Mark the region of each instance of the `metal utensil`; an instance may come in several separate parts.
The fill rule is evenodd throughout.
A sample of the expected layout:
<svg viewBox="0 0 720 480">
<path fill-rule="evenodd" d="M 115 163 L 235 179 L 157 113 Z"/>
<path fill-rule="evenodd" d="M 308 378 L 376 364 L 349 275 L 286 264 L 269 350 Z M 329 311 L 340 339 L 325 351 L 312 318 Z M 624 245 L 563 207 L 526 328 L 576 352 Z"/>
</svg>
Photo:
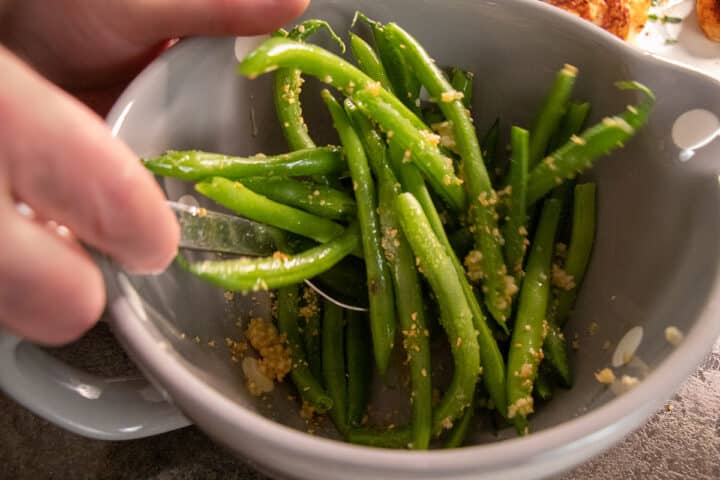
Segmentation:
<svg viewBox="0 0 720 480">
<path fill-rule="evenodd" d="M 278 240 L 283 234 L 279 229 L 261 224 L 241 217 L 208 210 L 201 207 L 169 201 L 167 203 L 175 214 L 180 225 L 181 229 L 180 247 L 192 250 L 248 256 L 265 256 L 270 255 L 275 251 Z M 304 283 L 325 299 L 345 309 L 357 311 L 367 311 L 367 308 L 342 302 L 321 289 L 308 279 Z"/>
</svg>

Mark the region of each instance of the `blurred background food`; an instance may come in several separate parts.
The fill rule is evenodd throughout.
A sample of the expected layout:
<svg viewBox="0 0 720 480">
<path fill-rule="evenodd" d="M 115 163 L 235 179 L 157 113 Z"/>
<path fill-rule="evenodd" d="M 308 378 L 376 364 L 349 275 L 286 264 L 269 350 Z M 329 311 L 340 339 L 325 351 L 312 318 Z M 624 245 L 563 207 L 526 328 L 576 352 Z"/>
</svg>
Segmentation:
<svg viewBox="0 0 720 480">
<path fill-rule="evenodd" d="M 720 41 L 720 0 L 697 0 L 697 10 L 698 22 L 704 33 L 710 40 L 716 41 Z"/>
<path fill-rule="evenodd" d="M 550 4 L 574 14 L 602 28 L 624 40 L 631 40 L 641 32 L 648 21 L 656 21 L 664 23 L 679 23 L 684 19 L 670 15 L 652 13 L 652 6 L 657 9 L 670 8 L 684 2 L 676 0 L 547 0 Z M 714 41 L 720 41 L 720 0 L 695 0 L 697 15 L 697 22 L 707 38 Z"/>
</svg>

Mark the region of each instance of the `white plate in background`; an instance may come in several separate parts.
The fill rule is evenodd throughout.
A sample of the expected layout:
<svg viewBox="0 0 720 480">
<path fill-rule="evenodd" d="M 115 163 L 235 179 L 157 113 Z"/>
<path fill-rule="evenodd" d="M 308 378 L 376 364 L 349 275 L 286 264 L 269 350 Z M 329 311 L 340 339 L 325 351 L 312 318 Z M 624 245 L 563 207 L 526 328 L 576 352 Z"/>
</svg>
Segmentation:
<svg viewBox="0 0 720 480">
<path fill-rule="evenodd" d="M 658 5 L 650 8 L 650 13 L 657 16 L 658 20 L 648 20 L 644 30 L 635 37 L 631 42 L 640 48 L 652 53 L 693 67 L 720 79 L 720 43 L 710 41 L 703 33 L 698 23 L 695 6 L 697 0 L 658 0 Z M 664 23 L 660 20 L 666 15 L 683 19 L 680 23 Z"/>
</svg>

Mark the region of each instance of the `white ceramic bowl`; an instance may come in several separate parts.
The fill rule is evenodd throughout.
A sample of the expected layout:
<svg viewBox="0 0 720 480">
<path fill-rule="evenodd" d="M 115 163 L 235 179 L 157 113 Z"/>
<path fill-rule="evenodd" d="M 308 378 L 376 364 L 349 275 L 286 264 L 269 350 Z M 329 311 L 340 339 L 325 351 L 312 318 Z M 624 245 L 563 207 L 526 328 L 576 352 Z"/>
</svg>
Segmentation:
<svg viewBox="0 0 720 480">
<path fill-rule="evenodd" d="M 420 40 L 440 63 L 468 68 L 476 73 L 475 122 L 482 129 L 500 115 L 504 124 L 527 124 L 556 70 L 566 62 L 580 67 L 576 96 L 593 102 L 592 121 L 621 110 L 636 99 L 611 87 L 615 80 L 636 79 L 654 89 L 659 100 L 649 124 L 624 150 L 601 162 L 592 174 L 599 184 L 599 228 L 592 263 L 567 335 L 577 334 L 581 349 L 573 355 L 577 385 L 570 391 L 561 391 L 533 417 L 534 433 L 521 439 L 506 431 L 495 437 L 485 429 L 471 437 L 475 446 L 450 451 L 410 452 L 364 448 L 305 433 L 295 404 L 287 400 L 287 390 L 278 391 L 273 410 L 246 393 L 239 366 L 231 361 L 222 339 L 239 337 L 236 314 L 229 313 L 222 292 L 173 268 L 159 277 L 128 277 L 106 265 L 112 326 L 121 343 L 152 381 L 201 429 L 269 474 L 284 478 L 333 479 L 538 478 L 566 469 L 602 451 L 641 424 L 695 368 L 720 334 L 718 284 L 719 208 L 716 163 L 720 147 L 712 143 L 697 151 L 689 163 L 679 161 L 680 148 L 671 139 L 672 126 L 680 114 L 699 107 L 720 114 L 720 83 L 632 49 L 606 33 L 535 0 L 360 1 L 314 0 L 306 16 L 324 18 L 344 33 L 356 8 L 381 21 L 397 21 Z M 200 38 L 181 42 L 146 69 L 123 94 L 107 119 L 115 132 L 142 156 L 170 149 L 194 148 L 240 154 L 281 152 L 286 148 L 275 120 L 269 75 L 253 81 L 235 75 L 236 54 L 249 51 L 258 39 Z M 644 376 L 639 385 L 619 398 L 596 381 L 592 373 L 610 364 L 612 348 L 629 328 L 642 325 L 645 334 L 636 355 L 642 362 L 617 371 Z M 314 83 L 309 81 L 303 100 L 312 133 L 321 141 L 334 141 Z M 676 348 L 667 343 L 662 332 L 671 324 L 685 332 L 685 340 Z M 189 191 L 188 186 L 174 181 L 162 182 L 171 200 Z M 593 321 L 599 327 L 594 335 L 587 333 Z M 216 340 L 217 348 L 208 347 L 207 340 Z"/>
</svg>

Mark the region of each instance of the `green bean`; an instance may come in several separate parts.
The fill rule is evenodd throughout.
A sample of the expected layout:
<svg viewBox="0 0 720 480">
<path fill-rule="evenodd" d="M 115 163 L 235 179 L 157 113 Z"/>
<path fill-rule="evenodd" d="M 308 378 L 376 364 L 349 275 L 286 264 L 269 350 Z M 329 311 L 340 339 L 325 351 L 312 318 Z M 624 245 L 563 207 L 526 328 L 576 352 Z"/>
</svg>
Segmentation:
<svg viewBox="0 0 720 480">
<path fill-rule="evenodd" d="M 188 271 L 210 282 L 229 290 L 244 291 L 276 288 L 297 283 L 313 277 L 330 268 L 360 245 L 359 227 L 353 223 L 338 237 L 318 246 L 296 255 L 277 255 L 256 259 L 244 258 L 216 261 L 210 260 L 193 263 L 189 263 L 180 256 L 176 257 L 179 264 Z"/>
<path fill-rule="evenodd" d="M 386 158 L 387 154 L 385 145 L 382 139 L 369 122 L 350 101 L 345 101 L 345 108 L 362 139 L 378 184 L 378 208 L 380 224 L 382 229 L 382 244 L 386 260 L 391 270 L 396 300 L 396 308 L 400 326 L 403 336 L 403 345 L 407 354 L 411 378 L 412 421 L 411 426 L 413 432 L 411 444 L 413 449 L 428 449 L 430 440 L 432 425 L 432 392 L 429 336 L 424 315 L 423 296 L 413 254 L 401 229 L 393 204 L 394 200 L 401 192 L 400 186 Z"/>
<path fill-rule="evenodd" d="M 401 226 L 425 276 L 434 292 L 441 311 L 441 322 L 449 340 L 454 360 L 454 369 L 452 381 L 435 410 L 433 416 L 433 430 L 435 434 L 441 433 L 443 429 L 452 428 L 452 422 L 461 416 L 464 409 L 471 406 L 475 388 L 480 372 L 480 355 L 477 337 L 473 323 L 473 315 L 465 299 L 460 280 L 450 258 L 444 251 L 444 247 L 436 237 L 428 220 L 417 200 L 409 192 L 398 195 L 395 203 Z"/>
<path fill-rule="evenodd" d="M 570 140 L 571 137 L 581 131 L 590 110 L 590 102 L 585 102 L 581 103 L 571 102 L 568 105 L 567 110 L 557 130 L 551 139 L 549 146 L 551 151 L 555 150 Z"/>
<path fill-rule="evenodd" d="M 354 199 L 343 191 L 313 182 L 305 182 L 289 178 L 273 177 L 250 177 L 241 180 L 244 185 L 254 192 L 265 196 L 272 200 L 291 206 L 296 207 L 318 216 L 335 220 L 348 220 L 355 217 L 356 208 Z"/>
<path fill-rule="evenodd" d="M 371 78 L 379 82 L 387 91 L 392 93 L 393 89 L 382 63 L 373 49 L 366 41 L 354 33 L 350 32 L 350 42 L 351 50 L 359 68 Z"/>
<path fill-rule="evenodd" d="M 155 174 L 193 181 L 198 181 L 209 177 L 218 176 L 234 179 L 253 176 L 296 176 L 336 174 L 342 172 L 346 167 L 340 148 L 332 146 L 300 150 L 276 156 L 267 156 L 260 154 L 250 157 L 239 157 L 199 151 L 169 151 L 161 156 L 143 159 L 144 165 Z"/>
<path fill-rule="evenodd" d="M 573 382 L 569 359 L 566 339 L 560 328 L 559 328 L 550 317 L 548 320 L 548 330 L 543 345 L 544 359 L 542 364 L 552 367 L 553 371 L 557 374 L 563 386 L 570 388 Z M 550 307 L 551 312 L 554 307 Z"/>
<path fill-rule="evenodd" d="M 419 98 L 421 87 L 420 83 L 405 60 L 401 52 L 398 47 L 388 40 L 384 26 L 379 22 L 370 19 L 365 15 L 357 11 L 352 23 L 354 25 L 359 18 L 371 27 L 379 56 L 386 71 L 394 92 L 401 101 L 411 110 L 420 116 L 420 105 Z"/>
<path fill-rule="evenodd" d="M 540 368 L 551 369 L 558 375 L 561 384 L 569 389 L 573 383 L 572 373 L 567 342 L 560 327 L 558 326 L 556 317 L 559 304 L 558 297 L 558 289 L 554 289 L 552 301 L 548 314 L 549 330 L 543 346 L 545 357 Z M 579 132 L 589 112 L 590 104 L 586 103 L 571 103 L 560 127 L 554 139 L 555 145 L 560 145 L 569 140 L 571 136 Z M 568 204 L 573 195 L 575 182 L 567 181 L 560 186 L 555 188 L 552 196 L 561 200 L 564 204 Z M 567 318 L 570 309 L 574 300 L 565 299 L 562 306 L 564 319 Z"/>
<path fill-rule="evenodd" d="M 533 168 L 545 155 L 551 136 L 557 129 L 566 111 L 567 105 L 574 86 L 577 74 L 577 68 L 567 63 L 556 75 L 552 86 L 543 101 L 530 129 L 529 160 L 529 168 Z"/>
<path fill-rule="evenodd" d="M 588 102 L 582 103 L 577 103 L 571 102 L 560 126 L 553 137 L 550 144 L 551 150 L 555 150 L 567 142 L 575 135 L 580 132 L 586 119 L 590 109 L 590 105 Z M 565 204 L 570 203 L 574 188 L 574 182 L 570 181 L 566 181 L 553 190 L 553 197 L 561 200 Z"/>
<path fill-rule="evenodd" d="M 335 128 L 339 135 L 352 176 L 362 235 L 363 250 L 366 264 L 370 309 L 370 321 L 376 365 L 381 375 L 386 371 L 393 346 L 396 328 L 393 293 L 390 273 L 384 261 L 381 243 L 381 236 L 378 216 L 376 211 L 377 199 L 375 188 L 363 146 L 341 106 L 328 91 L 324 89 L 322 96 L 331 114 Z"/>
<path fill-rule="evenodd" d="M 454 67 L 451 71 L 451 86 L 457 91 L 463 94 L 462 99 L 461 99 L 464 106 L 469 109 L 472 105 L 473 93 L 473 84 L 474 76 L 473 72 Z"/>
<path fill-rule="evenodd" d="M 322 370 L 321 325 L 320 316 L 321 312 L 319 302 L 319 298 L 315 291 L 305 286 L 303 297 L 305 304 L 302 310 L 300 311 L 305 320 L 303 331 L 303 341 L 306 355 L 310 370 L 314 377 L 321 383 L 323 378 Z"/>
<path fill-rule="evenodd" d="M 551 141 L 550 147 L 553 151 L 558 148 L 570 140 L 572 136 L 580 132 L 589 112 L 590 107 L 590 103 L 577 103 L 571 102 L 560 126 Z M 575 183 L 574 181 L 565 181 L 553 190 L 552 196 L 562 201 L 564 206 L 572 203 L 572 199 Z M 565 206 L 562 210 L 568 210 Z M 563 218 L 561 222 L 565 223 Z"/>
<path fill-rule="evenodd" d="M 317 412 L 324 413 L 332 408 L 333 402 L 309 369 L 298 322 L 299 317 L 298 306 L 298 284 L 281 287 L 277 292 L 278 304 L 278 326 L 280 331 L 286 338 L 292 352 L 292 363 L 291 378 L 303 400 L 314 406 Z"/>
<path fill-rule="evenodd" d="M 330 416 L 339 432 L 344 435 L 347 430 L 347 388 L 345 364 L 344 340 L 345 336 L 345 323 L 342 309 L 330 301 L 323 301 L 322 342 L 322 362 L 324 382 L 327 391 L 333 402 L 332 407 L 329 411 Z"/>
<path fill-rule="evenodd" d="M 475 412 L 473 407 L 468 407 L 464 413 L 460 421 L 454 425 L 452 429 L 449 433 L 443 447 L 448 449 L 453 448 L 459 448 L 463 446 L 469 431 Z"/>
<path fill-rule="evenodd" d="M 444 244 L 443 237 L 446 235 L 443 223 L 438 213 L 431 195 L 426 185 L 425 180 L 415 164 L 411 162 L 405 162 L 405 152 L 399 144 L 391 141 L 389 144 L 389 154 L 392 166 L 396 175 L 399 179 L 404 190 L 412 194 L 421 205 L 435 233 Z"/>
<path fill-rule="evenodd" d="M 360 426 L 366 411 L 369 397 L 372 378 L 372 363 L 371 350 L 372 346 L 368 326 L 368 320 L 365 315 L 355 311 L 347 311 L 346 355 L 347 359 L 348 407 L 347 421 L 350 427 L 356 427 Z"/>
<path fill-rule="evenodd" d="M 286 38 L 270 38 L 242 60 L 237 69 L 239 73 L 252 79 L 262 74 L 286 67 L 298 68 L 304 73 L 314 76 L 323 82 L 332 86 L 345 94 L 350 95 L 360 90 L 368 89 L 399 112 L 418 129 L 428 129 L 417 115 L 410 110 L 394 95 L 383 88 L 379 83 L 345 60 L 319 47 L 294 41 Z"/>
<path fill-rule="evenodd" d="M 219 177 L 214 177 L 196 184 L 195 189 L 206 197 L 246 218 L 277 227 L 290 232 L 310 238 L 321 243 L 336 237 L 343 232 L 344 227 L 327 219 L 316 216 L 298 209 L 281 204 L 255 193 L 241 183 Z"/>
<path fill-rule="evenodd" d="M 469 212 L 474 227 L 475 245 L 482 254 L 480 261 L 482 272 L 482 284 L 486 307 L 498 324 L 505 330 L 511 306 L 514 279 L 508 275 L 501 248 L 502 239 L 497 225 L 495 207 L 497 197 L 493 189 L 485 167 L 472 120 L 459 98 L 459 93 L 454 90 L 441 71 L 423 48 L 414 38 L 395 23 L 389 23 L 384 27 L 388 36 L 396 45 L 405 46 L 402 50 L 404 56 L 431 97 L 435 98 L 439 106 L 452 126 L 459 152 L 463 162 L 464 184 L 468 194 Z"/>
<path fill-rule="evenodd" d="M 309 135 L 307 127 L 303 117 L 300 97 L 303 81 L 300 70 L 292 68 L 284 68 L 277 71 L 274 76 L 274 97 L 277 115 L 284 135 L 291 150 L 297 150 L 315 147 L 315 144 Z M 303 41 L 320 28 L 326 28 L 332 39 L 340 45 L 341 51 L 345 52 L 345 45 L 335 33 L 327 22 L 314 19 L 310 19 L 297 26 L 289 33 L 282 35 L 298 41 Z"/>
<path fill-rule="evenodd" d="M 507 400 L 505 388 L 506 376 L 504 361 L 494 334 L 489 325 L 476 296 L 465 275 L 465 271 L 457 258 L 451 254 L 450 256 L 461 284 L 465 298 L 472 312 L 473 320 L 482 357 L 483 371 L 483 382 L 499 413 L 504 416 L 507 414 Z"/>
<path fill-rule="evenodd" d="M 412 163 L 421 171 L 432 187 L 454 210 L 461 211 L 467 201 L 460 181 L 454 173 L 452 160 L 440 152 L 438 148 L 434 145 L 435 137 L 429 130 L 420 131 L 413 127 L 409 121 L 387 103 L 367 91 L 357 91 L 352 98 L 356 105 L 369 117 L 376 121 L 390 135 L 390 145 L 394 144 L 403 151 L 403 162 Z"/>
<path fill-rule="evenodd" d="M 509 179 L 509 184 L 511 188 L 507 220 L 503 227 L 504 249 L 505 257 L 508 265 L 517 282 L 521 281 L 522 275 L 523 261 L 528 242 L 527 237 L 527 221 L 526 198 L 529 135 L 527 131 L 518 127 L 512 127 L 511 134 L 512 155 Z"/>
<path fill-rule="evenodd" d="M 552 311 L 551 316 L 552 321 L 560 327 L 564 325 L 569 315 L 577 295 L 578 290 L 583 280 L 589 261 L 595 234 L 596 224 L 596 187 L 594 183 L 578 184 L 575 188 L 571 237 L 564 269 L 566 273 L 572 280 L 573 286 L 568 290 L 561 289 L 557 291 L 557 297 L 555 307 Z"/>
<path fill-rule="evenodd" d="M 538 226 L 529 256 L 526 272 L 521 291 L 508 357 L 507 393 L 508 397 L 508 418 L 526 417 L 533 412 L 533 398 L 531 394 L 538 367 L 543 355 L 542 348 L 547 328 L 545 317 L 550 289 L 550 270 L 554 241 L 561 211 L 560 201 L 549 198 L 544 204 Z"/>
<path fill-rule="evenodd" d="M 501 414 L 506 416 L 506 384 L 504 360 L 494 335 L 490 328 L 476 296 L 466 276 L 465 270 L 453 250 L 447 237 L 444 227 L 428 190 L 421 176 L 413 164 L 402 163 L 403 154 L 391 142 L 390 147 L 390 156 L 395 170 L 400 172 L 401 183 L 404 190 L 412 194 L 420 204 L 437 238 L 450 258 L 459 280 L 466 300 L 473 315 L 473 321 L 478 334 L 477 338 L 480 348 L 484 371 L 483 382 Z"/>
<path fill-rule="evenodd" d="M 381 87 L 379 83 L 373 80 L 351 64 L 323 49 L 281 38 L 271 38 L 265 42 L 241 62 L 238 68 L 239 72 L 252 78 L 260 74 L 282 67 L 292 66 L 314 76 L 351 96 L 358 106 L 364 111 L 368 108 L 377 108 L 384 111 L 388 109 L 390 128 L 383 122 L 384 118 L 372 117 L 388 131 L 392 130 L 407 143 L 403 149 L 409 149 L 425 175 L 429 176 L 433 187 L 447 202 L 457 210 L 461 210 L 465 203 L 465 198 L 460 181 L 455 174 L 451 160 L 440 153 L 438 149 L 432 146 L 430 132 L 423 122 L 394 96 Z M 359 102 L 362 95 L 362 106 Z M 391 128 L 397 123 L 397 128 Z"/>
<path fill-rule="evenodd" d="M 623 89 L 633 89 L 641 91 L 646 97 L 636 106 L 628 106 L 626 111 L 614 117 L 607 117 L 600 123 L 585 130 L 580 136 L 576 136 L 543 160 L 529 173 L 527 199 L 528 205 L 532 205 L 547 194 L 554 187 L 565 179 L 573 177 L 592 165 L 593 160 L 621 146 L 636 134 L 639 128 L 645 124 L 654 104 L 654 94 L 644 86 L 636 82 L 616 82 L 617 87 Z"/>
<path fill-rule="evenodd" d="M 500 118 L 498 117 L 482 137 L 480 142 L 482 155 L 484 159 L 488 173 L 492 177 L 490 178 L 496 180 L 499 176 L 495 170 L 498 166 L 497 163 L 497 152 L 499 143 L 500 123 Z"/>
<path fill-rule="evenodd" d="M 346 439 L 350 443 L 368 446 L 378 448 L 383 448 L 398 449 L 407 448 L 411 442 L 411 429 L 407 427 L 402 427 L 382 430 L 371 428 L 352 428 L 347 432 Z"/>
</svg>

